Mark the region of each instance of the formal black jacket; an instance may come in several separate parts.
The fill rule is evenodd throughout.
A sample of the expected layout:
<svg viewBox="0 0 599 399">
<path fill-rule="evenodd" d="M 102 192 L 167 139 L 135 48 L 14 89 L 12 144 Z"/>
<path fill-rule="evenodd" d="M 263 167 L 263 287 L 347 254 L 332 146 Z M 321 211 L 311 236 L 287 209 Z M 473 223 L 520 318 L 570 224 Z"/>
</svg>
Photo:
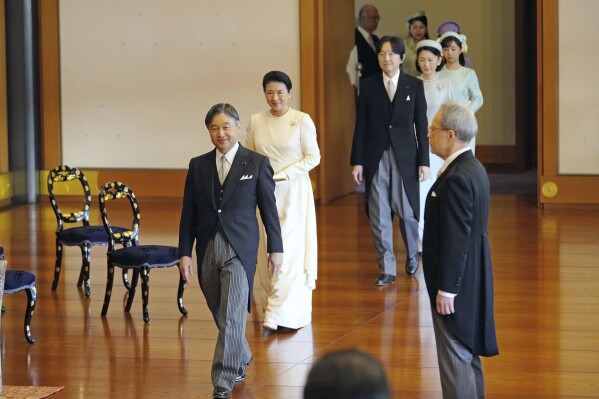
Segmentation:
<svg viewBox="0 0 599 399">
<path fill-rule="evenodd" d="M 454 301 L 455 314 L 441 316 L 449 331 L 471 350 L 474 355 L 491 356 L 498 354 L 494 317 L 494 299 L 492 266 L 487 229 L 490 194 L 489 180 L 483 166 L 474 156 L 471 151 L 466 151 L 458 156 L 435 182 L 427 195 L 425 210 L 425 224 L 423 242 L 423 269 L 429 297 L 434 311 L 438 290 L 457 294 Z"/>
<path fill-rule="evenodd" d="M 363 165 L 366 193 L 368 194 L 372 180 L 377 170 L 383 152 L 391 146 L 395 156 L 409 201 L 417 219 L 419 218 L 419 187 L 418 166 L 429 166 L 429 142 L 427 136 L 427 118 L 426 114 L 427 106 L 422 81 L 404 73 L 400 73 L 394 101 L 390 102 L 383 80 L 382 72 L 363 81 L 360 86 L 360 92 L 350 161 L 350 165 Z"/>
<path fill-rule="evenodd" d="M 219 205 L 215 193 L 217 176 L 216 171 L 216 149 L 191 160 L 185 184 L 184 198 L 179 231 L 179 256 L 191 256 L 193 246 L 195 241 L 198 266 L 200 268 L 208 244 L 219 222 L 226 237 L 240 259 L 246 271 L 249 287 L 248 310 L 250 309 L 259 240 L 259 230 L 256 212 L 257 206 L 267 233 L 267 252 L 283 252 L 283 246 L 280 226 L 274 193 L 275 185 L 272 168 L 267 157 L 247 149 L 240 145 L 224 184 L 224 192 Z"/>
</svg>

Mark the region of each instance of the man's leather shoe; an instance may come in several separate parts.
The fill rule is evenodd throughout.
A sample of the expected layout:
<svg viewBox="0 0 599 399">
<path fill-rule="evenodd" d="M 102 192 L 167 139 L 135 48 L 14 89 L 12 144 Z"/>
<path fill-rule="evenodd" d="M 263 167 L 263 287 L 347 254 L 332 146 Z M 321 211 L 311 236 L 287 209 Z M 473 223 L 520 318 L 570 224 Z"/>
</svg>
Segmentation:
<svg viewBox="0 0 599 399">
<path fill-rule="evenodd" d="M 416 272 L 418 268 L 419 265 L 418 262 L 412 262 L 408 260 L 407 262 L 406 260 L 405 268 L 406 272 L 409 276 L 413 276 Z"/>
<path fill-rule="evenodd" d="M 376 287 L 377 286 L 386 286 L 392 283 L 395 283 L 396 279 L 396 276 L 388 274 L 382 273 L 381 273 L 375 282 Z"/>
<path fill-rule="evenodd" d="M 242 365 L 241 365 L 235 378 L 235 382 L 239 382 L 244 380 L 246 376 L 246 365 L 244 364 Z"/>
<path fill-rule="evenodd" d="M 223 387 L 215 386 L 214 389 L 213 394 L 213 398 L 224 399 L 229 398 L 231 393 L 230 389 L 225 388 Z"/>
</svg>

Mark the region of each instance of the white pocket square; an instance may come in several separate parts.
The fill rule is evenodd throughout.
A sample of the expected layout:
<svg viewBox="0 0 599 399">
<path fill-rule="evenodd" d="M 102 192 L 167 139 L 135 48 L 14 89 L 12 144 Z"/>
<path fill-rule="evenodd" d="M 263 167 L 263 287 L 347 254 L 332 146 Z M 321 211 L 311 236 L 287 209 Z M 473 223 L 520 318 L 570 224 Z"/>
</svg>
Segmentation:
<svg viewBox="0 0 599 399">
<path fill-rule="evenodd" d="M 431 197 L 437 197 L 436 192 L 433 191 L 431 194 Z"/>
<path fill-rule="evenodd" d="M 245 180 L 252 179 L 253 175 L 244 175 L 239 179 L 241 180 Z"/>
<path fill-rule="evenodd" d="M 406 99 L 406 101 L 410 101 L 410 96 L 408 95 Z"/>
</svg>

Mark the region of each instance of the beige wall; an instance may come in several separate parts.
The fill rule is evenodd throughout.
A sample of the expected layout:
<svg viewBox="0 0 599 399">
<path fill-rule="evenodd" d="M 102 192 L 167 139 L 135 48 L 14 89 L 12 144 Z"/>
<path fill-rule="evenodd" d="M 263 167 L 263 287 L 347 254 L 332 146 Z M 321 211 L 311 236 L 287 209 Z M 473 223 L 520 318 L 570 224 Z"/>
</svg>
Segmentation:
<svg viewBox="0 0 599 399">
<path fill-rule="evenodd" d="M 558 153 L 559 158 L 558 167 L 558 174 L 599 175 L 599 113 L 596 108 L 599 103 L 599 93 L 595 70 L 599 60 L 599 54 L 589 40 L 581 40 L 581 38 L 597 38 L 599 34 L 599 26 L 596 19 L 599 3 L 595 0 L 570 0 L 558 2 L 558 30 L 559 34 L 558 53 L 559 60 L 558 71 L 559 108 Z"/>
<path fill-rule="evenodd" d="M 172 2 L 161 0 L 60 0 L 60 29 L 63 162 L 85 168 L 186 168 L 190 158 L 213 148 L 204 125 L 204 117 L 209 107 L 218 102 L 231 102 L 241 114 L 243 132 L 250 115 L 266 107 L 261 87 L 262 76 L 269 70 L 279 69 L 287 72 L 298 90 L 294 90 L 291 106 L 300 108 L 299 0 L 262 0 L 251 2 L 231 0 L 213 1 L 179 0 Z"/>
<path fill-rule="evenodd" d="M 484 99 L 484 105 L 477 113 L 479 128 L 476 145 L 515 145 L 516 140 L 515 127 L 515 66 L 514 33 L 515 29 L 514 2 L 506 0 L 454 0 L 449 2 L 434 0 L 371 0 L 355 0 L 356 15 L 362 4 L 372 4 L 377 7 L 382 18 L 376 33 L 380 36 L 385 35 L 399 35 L 404 39 L 408 34 L 406 17 L 422 9 L 427 13 L 430 39 L 437 39 L 436 30 L 440 23 L 447 20 L 454 20 L 460 24 L 462 33 L 468 37 L 468 55 L 472 60 L 473 66 L 478 76 Z"/>
</svg>

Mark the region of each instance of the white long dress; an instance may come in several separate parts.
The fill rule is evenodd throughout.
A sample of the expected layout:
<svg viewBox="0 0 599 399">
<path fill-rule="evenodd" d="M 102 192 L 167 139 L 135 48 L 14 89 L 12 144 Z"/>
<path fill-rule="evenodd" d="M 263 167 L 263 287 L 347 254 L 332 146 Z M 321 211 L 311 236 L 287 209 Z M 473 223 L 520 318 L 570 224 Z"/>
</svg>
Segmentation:
<svg viewBox="0 0 599 399">
<path fill-rule="evenodd" d="M 456 96 L 455 101 L 468 105 L 473 112 L 477 112 L 483 105 L 483 96 L 481 91 L 476 73 L 473 69 L 462 66 L 457 69 L 447 69 L 445 65 L 438 73 L 439 76 L 449 79 L 452 83 Z M 474 154 L 475 148 L 476 138 L 473 138 L 470 144 L 471 149 Z"/>
<path fill-rule="evenodd" d="M 284 258 L 281 272 L 275 280 L 271 280 L 267 267 L 265 232 L 261 227 L 261 240 L 257 266 L 259 282 L 255 295 L 259 306 L 264 312 L 264 325 L 270 328 L 281 326 L 296 329 L 311 324 L 312 302 L 312 294 L 317 277 L 317 237 L 314 199 L 311 181 L 308 172 L 320 163 L 320 152 L 317 142 L 315 125 L 308 114 L 290 108 L 282 117 L 274 117 L 269 110 L 252 115 L 247 131 L 246 146 L 268 157 L 273 168 L 276 185 L 275 194 L 282 232 L 284 251 Z"/>
<path fill-rule="evenodd" d="M 449 101 L 456 101 L 456 95 L 452 83 L 446 78 L 442 77 L 437 74 L 435 80 L 424 80 L 421 75 L 419 78 L 423 81 L 425 96 L 427 104 L 427 113 L 428 125 L 430 126 L 434 117 L 441 105 Z M 437 174 L 444 162 L 444 160 L 431 152 L 429 147 L 430 170 L 430 174 L 427 180 L 420 182 L 420 209 L 419 232 L 419 251 L 422 252 L 422 240 L 424 228 L 424 207 L 428 192 L 437 178 Z"/>
</svg>

